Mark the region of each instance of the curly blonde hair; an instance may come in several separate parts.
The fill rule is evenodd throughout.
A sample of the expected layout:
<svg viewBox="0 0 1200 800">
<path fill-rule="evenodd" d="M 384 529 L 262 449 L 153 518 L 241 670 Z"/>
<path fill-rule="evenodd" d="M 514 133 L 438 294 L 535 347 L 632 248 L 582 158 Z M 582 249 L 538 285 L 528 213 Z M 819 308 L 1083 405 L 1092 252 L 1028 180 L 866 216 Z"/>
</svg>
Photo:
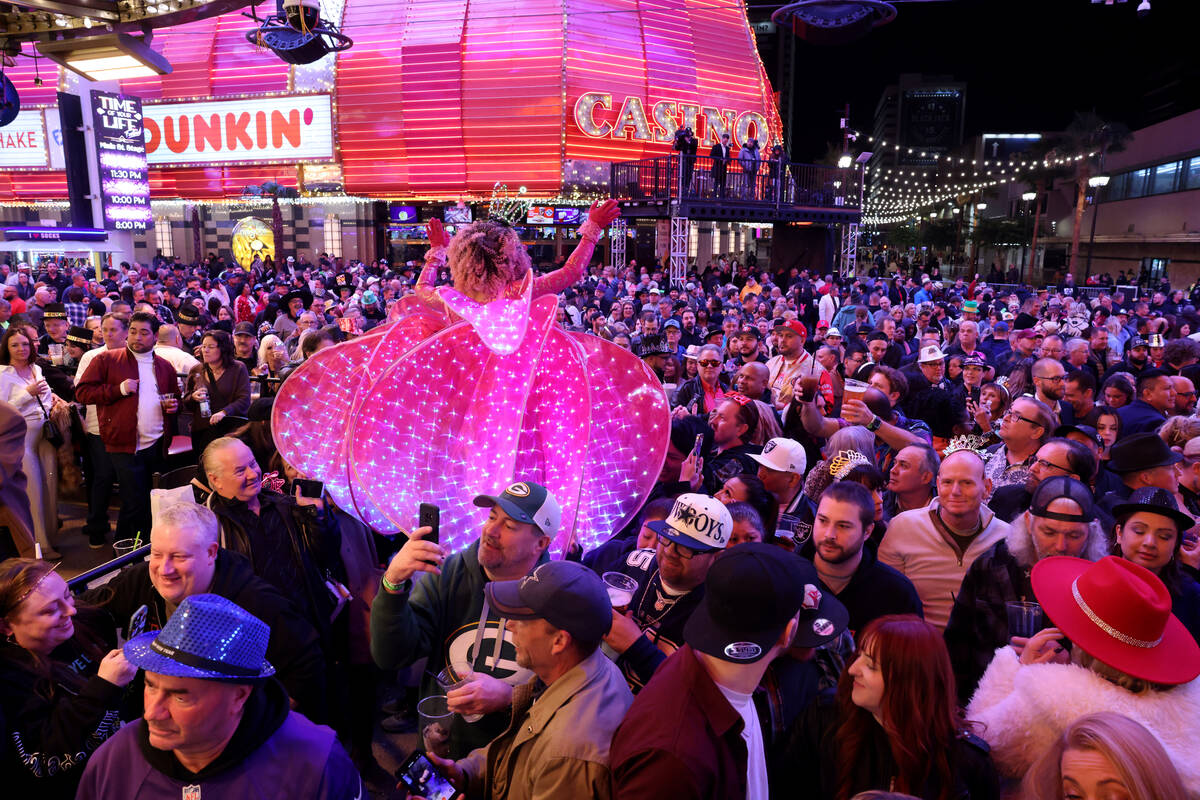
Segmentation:
<svg viewBox="0 0 1200 800">
<path fill-rule="evenodd" d="M 454 287 L 465 293 L 485 296 L 490 300 L 500 297 L 508 286 L 522 280 L 531 268 L 529 255 L 515 230 L 502 223 L 491 220 L 480 220 L 460 229 L 450 243 L 447 255 Z"/>
</svg>

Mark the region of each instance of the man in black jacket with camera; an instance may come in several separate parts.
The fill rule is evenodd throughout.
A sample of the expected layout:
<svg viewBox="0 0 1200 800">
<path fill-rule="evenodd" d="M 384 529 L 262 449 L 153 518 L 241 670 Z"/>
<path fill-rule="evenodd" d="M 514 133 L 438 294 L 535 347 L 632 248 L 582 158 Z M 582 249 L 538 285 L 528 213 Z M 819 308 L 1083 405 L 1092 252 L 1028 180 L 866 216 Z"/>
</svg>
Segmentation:
<svg viewBox="0 0 1200 800">
<path fill-rule="evenodd" d="M 681 154 L 682 168 L 680 190 L 680 196 L 687 196 L 690 192 L 695 163 L 695 158 L 698 151 L 698 143 L 695 138 L 693 130 L 689 127 L 682 127 L 675 131 L 673 149 Z"/>
</svg>

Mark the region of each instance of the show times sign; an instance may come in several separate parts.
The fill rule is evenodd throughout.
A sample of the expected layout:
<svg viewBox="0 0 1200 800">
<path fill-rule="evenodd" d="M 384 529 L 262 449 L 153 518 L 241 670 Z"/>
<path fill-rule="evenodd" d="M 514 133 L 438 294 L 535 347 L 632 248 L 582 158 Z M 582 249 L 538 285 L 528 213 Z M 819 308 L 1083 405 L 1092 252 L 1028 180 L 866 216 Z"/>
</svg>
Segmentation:
<svg viewBox="0 0 1200 800">
<path fill-rule="evenodd" d="M 150 163 L 156 166 L 234 163 L 294 163 L 300 161 L 329 160 L 335 156 L 332 99 L 329 94 L 311 94 L 148 104 L 145 108 L 146 151 Z"/>
<path fill-rule="evenodd" d="M 97 161 L 105 227 L 112 230 L 128 230 L 144 232 L 151 217 L 150 192 L 141 101 L 136 97 L 94 90 L 91 91 Z"/>
</svg>

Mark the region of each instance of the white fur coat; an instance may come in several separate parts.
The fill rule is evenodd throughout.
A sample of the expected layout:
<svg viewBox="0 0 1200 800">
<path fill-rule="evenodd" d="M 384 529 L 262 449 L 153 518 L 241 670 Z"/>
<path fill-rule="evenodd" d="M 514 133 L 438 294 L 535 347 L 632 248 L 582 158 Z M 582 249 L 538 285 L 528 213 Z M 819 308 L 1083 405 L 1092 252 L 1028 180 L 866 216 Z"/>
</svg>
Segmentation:
<svg viewBox="0 0 1200 800">
<path fill-rule="evenodd" d="M 990 745 L 996 767 L 1006 776 L 1020 778 L 1078 716 L 1108 710 L 1128 717 L 1146 727 L 1164 747 L 1191 794 L 1200 796 L 1200 757 L 1196 757 L 1200 733 L 1200 679 L 1167 691 L 1136 695 L 1075 664 L 1021 665 L 1015 651 L 1006 646 L 998 649 L 967 709 L 967 718 L 982 725 L 978 733 Z"/>
</svg>

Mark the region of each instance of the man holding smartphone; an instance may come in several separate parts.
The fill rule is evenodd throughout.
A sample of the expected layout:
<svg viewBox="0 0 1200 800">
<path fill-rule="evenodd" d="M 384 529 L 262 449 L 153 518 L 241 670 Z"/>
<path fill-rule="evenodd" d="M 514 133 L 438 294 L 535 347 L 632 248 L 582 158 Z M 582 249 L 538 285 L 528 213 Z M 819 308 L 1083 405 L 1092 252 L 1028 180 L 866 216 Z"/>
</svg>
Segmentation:
<svg viewBox="0 0 1200 800">
<path fill-rule="evenodd" d="M 425 540 L 433 528 L 417 527 L 389 564 L 371 608 L 371 651 L 376 664 L 383 669 L 396 669 L 428 657 L 421 697 L 442 694 L 433 678 L 449 663 L 468 662 L 473 675 L 466 686 L 446 692 L 450 710 L 456 712 L 450 735 L 450 753 L 457 759 L 492 740 L 506 728 L 514 687 L 532 678 L 534 674 L 517 659 L 512 632 L 505 629 L 505 616 L 485 599 L 485 587 L 490 581 L 518 580 L 549 559 L 547 549 L 559 527 L 562 512 L 556 499 L 544 486 L 528 481 L 515 482 L 498 495 L 478 495 L 474 505 L 491 509 L 477 541 L 454 555 L 438 543 Z M 483 714 L 482 719 L 468 724 L 461 715 Z"/>
</svg>

